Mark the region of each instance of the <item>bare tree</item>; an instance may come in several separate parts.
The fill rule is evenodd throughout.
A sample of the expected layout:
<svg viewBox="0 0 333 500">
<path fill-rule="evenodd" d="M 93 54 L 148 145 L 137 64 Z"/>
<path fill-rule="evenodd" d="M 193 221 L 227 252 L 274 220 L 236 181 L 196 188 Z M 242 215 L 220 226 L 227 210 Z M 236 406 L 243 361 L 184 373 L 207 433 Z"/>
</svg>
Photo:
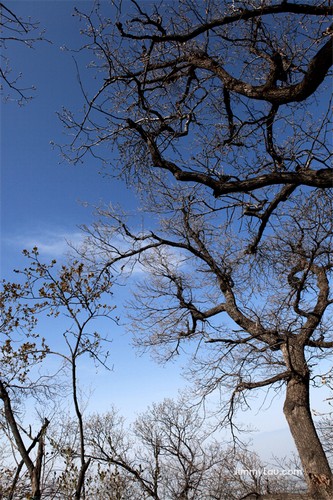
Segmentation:
<svg viewBox="0 0 333 500">
<path fill-rule="evenodd" d="M 331 464 L 332 464 L 333 452 L 333 440 L 332 419 L 333 415 L 332 406 L 333 397 L 329 396 L 326 400 L 327 406 L 327 411 L 316 412 L 317 419 L 319 417 L 318 427 L 319 433 L 326 453 L 329 458 Z M 332 393 L 333 386 L 332 369 L 327 372 L 322 374 L 320 381 L 321 384 L 329 388 L 330 392 Z"/>
<path fill-rule="evenodd" d="M 331 323 L 327 315 L 327 308 L 332 305 L 329 284 L 332 268 L 331 254 L 332 242 L 332 201 L 329 196 L 315 191 L 307 198 L 300 194 L 279 217 L 279 232 L 271 234 L 262 244 L 258 256 L 246 253 L 249 234 L 245 232 L 244 239 L 233 232 L 228 221 L 224 223 L 219 211 L 208 209 L 204 196 L 185 196 L 173 200 L 174 216 L 164 221 L 164 231 L 135 235 L 122 220 L 116 225 L 117 217 L 113 216 L 118 243 L 122 235 L 128 246 L 131 240 L 133 246 L 122 251 L 114 247 L 115 235 L 111 230 L 111 221 L 106 221 L 105 227 L 100 221 L 90 233 L 90 244 L 97 244 L 100 251 L 105 251 L 106 266 L 139 256 L 140 262 L 150 277 L 141 284 L 135 298 L 133 316 L 133 331 L 137 332 L 137 343 L 144 347 L 153 347 L 165 360 L 175 356 L 184 343 L 196 341 L 198 345 L 190 369 L 191 380 L 195 381 L 199 397 L 205 397 L 216 389 L 232 396 L 227 401 L 225 417 L 231 422 L 237 406 L 246 404 L 245 394 L 249 391 L 266 387 L 287 388 L 284 412 L 296 444 L 310 489 L 325 490 L 329 487 L 330 469 L 312 420 L 309 395 L 312 376 L 310 366 L 315 366 L 324 355 L 327 360 L 332 346 L 330 339 Z"/>
<path fill-rule="evenodd" d="M 153 498 L 159 500 L 197 500 L 201 499 L 236 500 L 254 495 L 259 496 L 268 492 L 295 491 L 294 481 L 289 483 L 281 473 L 280 477 L 265 474 L 265 466 L 256 454 L 244 447 L 238 449 L 218 442 L 206 420 L 197 408 L 187 406 L 183 400 L 173 401 L 168 399 L 158 404 L 154 404 L 138 417 L 133 426 L 126 428 L 123 421 L 113 409 L 109 413 L 92 415 L 87 421 L 87 444 L 92 460 L 99 464 L 101 473 L 108 466 L 107 478 L 113 467 L 112 482 L 118 473 L 118 482 L 122 489 L 122 494 L 119 498 L 129 499 Z M 111 494 L 112 499 L 117 498 Z"/>
<path fill-rule="evenodd" d="M 166 7 L 154 3 L 149 11 L 134 0 L 131 9 L 114 11 L 116 23 L 98 7 L 87 14 L 76 12 L 86 24 L 86 48 L 94 55 L 94 69 L 101 82 L 94 96 L 88 95 L 81 81 L 86 106 L 80 118 L 65 110 L 61 118 L 74 137 L 68 154 L 77 162 L 90 153 L 108 163 L 106 144 L 118 149 L 121 174 L 144 193 L 146 211 L 160 216 L 149 231 L 136 230 L 116 211 L 100 211 L 106 218 L 89 229 L 88 243 L 104 257 L 105 269 L 127 261 L 133 265 L 138 261 L 152 277 L 138 291 L 133 318 L 134 330 L 142 334 L 138 341 L 143 347 L 152 346 L 168 359 L 176 354 L 185 342 L 198 342 L 192 379 L 196 377 L 199 394 L 203 397 L 216 389 L 230 392 L 225 416 L 231 421 L 237 405 L 245 404 L 247 391 L 273 386 L 286 389 L 284 411 L 300 456 L 310 494 L 315 498 L 332 498 L 332 474 L 312 419 L 309 399 L 313 360 L 327 355 L 332 346 L 327 310 L 332 304 L 330 288 L 332 235 L 332 185 L 331 150 L 329 146 L 331 93 L 325 92 L 332 62 L 332 28 L 329 17 L 332 12 L 330 2 L 213 1 L 199 2 L 183 0 Z"/>
<path fill-rule="evenodd" d="M 221 447 L 213 443 L 209 448 L 209 429 L 204 427 L 204 418 L 197 414 L 195 410 L 187 408 L 182 401 L 176 402 L 167 400 L 148 409 L 136 422 L 134 432 L 144 447 L 145 451 L 142 455 L 141 464 L 151 464 L 151 470 L 146 466 L 147 471 L 159 484 L 159 493 L 158 498 L 188 499 L 199 498 L 205 495 L 204 480 L 209 473 L 221 466 L 224 458 Z"/>
<path fill-rule="evenodd" d="M 22 271 L 16 271 L 25 278 L 19 283 L 3 282 L 3 290 L 0 296 L 2 332 L 7 338 L 1 345 L 2 358 L 0 384 L 0 398 L 3 403 L 4 429 L 8 428 L 9 443 L 14 443 L 21 458 L 20 459 L 8 499 L 15 498 L 17 483 L 23 467 L 27 467 L 30 476 L 32 496 L 37 500 L 41 497 L 41 477 L 45 446 L 45 433 L 50 422 L 48 418 L 44 418 L 41 428 L 35 437 L 31 431 L 26 431 L 14 406 L 20 395 L 24 394 L 41 398 L 43 392 L 50 398 L 56 383 L 64 391 L 68 382 L 60 378 L 64 371 L 69 370 L 69 384 L 76 418 L 78 423 L 78 446 L 75 452 L 80 464 L 76 478 L 74 498 L 85 498 L 84 487 L 86 472 L 91 461 L 86 458 L 84 433 L 83 416 L 79 395 L 78 361 L 82 356 L 88 356 L 105 367 L 108 353 L 105 349 L 107 338 L 96 331 L 90 331 L 90 324 L 98 318 L 110 318 L 114 307 L 102 300 L 110 294 L 111 278 L 110 274 L 96 275 L 79 262 L 73 261 L 56 269 L 56 261 L 46 264 L 40 261 L 38 250 L 34 248 L 31 252 L 23 251 L 30 261 L 30 265 Z M 46 344 L 45 339 L 35 332 L 38 318 L 43 315 L 54 321 L 60 314 L 69 322 L 63 336 L 67 350 L 52 350 Z M 33 370 L 34 366 L 41 365 L 45 357 L 55 355 L 63 360 L 63 367 L 54 374 L 48 374 L 45 369 Z M 52 413 L 49 399 L 46 411 Z M 32 455 L 37 446 L 35 464 Z M 30 445 L 26 445 L 26 437 L 32 441 Z"/>
<path fill-rule="evenodd" d="M 38 500 L 40 496 L 40 481 L 42 462 L 44 451 L 44 435 L 49 423 L 46 418 L 37 434 L 33 436 L 31 428 L 28 432 L 21 421 L 18 405 L 22 400 L 29 396 L 36 396 L 38 392 L 41 399 L 43 394 L 52 395 L 52 388 L 48 385 L 43 377 L 34 373 L 34 368 L 42 363 L 48 351 L 45 339 L 34 332 L 37 322 L 36 316 L 40 310 L 41 304 L 29 304 L 24 301 L 27 291 L 27 287 L 15 283 L 3 282 L 0 297 L 1 332 L 4 338 L 1 344 L 0 398 L 2 402 L 2 415 L 1 429 L 8 438 L 13 450 L 16 449 L 20 457 L 17 463 L 17 468 L 8 491 L 8 498 L 12 500 L 23 465 L 27 469 L 30 477 L 32 494 Z M 31 440 L 30 446 L 26 442 L 26 438 Z M 34 459 L 33 455 L 37 445 L 37 452 Z"/>
</svg>

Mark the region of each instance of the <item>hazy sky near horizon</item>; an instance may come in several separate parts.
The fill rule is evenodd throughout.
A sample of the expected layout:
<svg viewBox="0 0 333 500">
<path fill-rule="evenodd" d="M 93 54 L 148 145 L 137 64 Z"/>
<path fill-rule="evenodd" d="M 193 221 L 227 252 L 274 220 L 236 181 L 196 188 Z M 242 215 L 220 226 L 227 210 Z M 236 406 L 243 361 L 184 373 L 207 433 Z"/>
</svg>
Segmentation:
<svg viewBox="0 0 333 500">
<path fill-rule="evenodd" d="M 35 85 L 37 89 L 31 102 L 21 107 L 13 100 L 1 104 L 1 277 L 13 280 L 12 269 L 21 266 L 24 262 L 20 252 L 25 248 L 39 247 L 41 254 L 45 259 L 60 258 L 66 250 L 66 240 L 77 244 L 82 237 L 79 224 L 89 224 L 93 219 L 93 206 L 101 202 L 114 204 L 125 202 L 128 208 L 135 210 L 136 203 L 134 194 L 121 182 L 98 174 L 101 169 L 100 162 L 89 157 L 82 165 L 71 165 L 62 160 L 58 149 L 52 147 L 51 141 L 63 145 L 67 139 L 63 126 L 56 114 L 64 107 L 68 107 L 74 111 L 82 107 L 82 96 L 78 82 L 73 54 L 62 47 L 79 48 L 82 42 L 78 20 L 72 15 L 74 6 L 78 4 L 82 8 L 91 5 L 91 1 L 31 0 L 19 1 L 15 0 L 9 3 L 17 15 L 39 21 L 41 29 L 46 28 L 45 38 L 51 40 L 38 43 L 31 49 L 13 44 L 7 49 L 13 72 L 23 72 L 22 81 L 26 86 Z M 107 410 L 109 403 L 113 404 L 130 419 L 139 411 L 143 411 L 147 405 L 176 395 L 178 388 L 184 388 L 186 383 L 181 376 L 183 359 L 163 367 L 151 360 L 148 354 L 140 356 L 131 349 L 129 336 L 121 327 L 111 326 L 114 330 L 110 361 L 114 371 L 96 373 L 91 366 L 83 375 L 83 381 L 97 387 L 91 397 L 91 408 Z M 276 453 L 289 449 L 290 440 L 282 412 L 282 400 L 277 397 L 272 405 L 264 404 L 266 411 L 260 412 L 261 395 L 253 403 L 253 411 L 243 415 L 239 419 L 264 432 L 284 431 L 284 440 L 277 440 L 272 451 Z M 123 290 L 115 293 L 115 299 L 123 300 L 127 292 Z M 319 393 L 313 403 L 319 405 L 326 395 Z"/>
</svg>

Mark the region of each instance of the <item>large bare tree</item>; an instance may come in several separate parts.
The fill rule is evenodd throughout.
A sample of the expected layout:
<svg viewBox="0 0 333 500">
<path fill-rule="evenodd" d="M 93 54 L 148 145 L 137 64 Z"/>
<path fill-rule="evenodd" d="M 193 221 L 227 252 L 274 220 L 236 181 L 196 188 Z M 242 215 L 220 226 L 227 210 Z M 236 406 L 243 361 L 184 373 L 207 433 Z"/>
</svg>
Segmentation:
<svg viewBox="0 0 333 500">
<path fill-rule="evenodd" d="M 89 229 L 89 242 L 96 246 L 92 257 L 104 258 L 106 268 L 120 261 L 138 259 L 150 276 L 136 296 L 134 319 L 135 330 L 143 332 L 138 341 L 141 345 L 158 347 L 165 357 L 175 356 L 184 342 L 197 341 L 196 364 L 193 372 L 202 395 L 221 388 L 229 390 L 227 417 L 232 420 L 233 412 L 249 391 L 265 387 L 284 387 L 286 392 L 284 411 L 301 459 L 310 495 L 316 498 L 332 498 L 332 473 L 312 420 L 310 402 L 311 368 L 314 360 L 328 355 L 333 345 L 327 312 L 332 303 L 330 284 L 332 268 L 332 178 L 330 138 L 331 93 L 327 91 L 332 55 L 331 2 L 241 1 L 174 1 L 165 6 L 155 3 L 148 11 L 135 0 L 114 8 L 112 21 L 107 11 L 94 8 L 88 13 L 77 12 L 86 27 L 84 49 L 91 52 L 93 72 L 100 85 L 92 96 L 81 81 L 85 104 L 83 115 L 77 117 L 65 109 L 60 118 L 74 136 L 67 153 L 78 162 L 89 153 L 112 165 L 112 173 L 120 173 L 143 194 L 145 209 L 157 217 L 150 230 L 136 229 L 119 216 L 119 210 L 102 212 L 108 218 Z M 107 155 L 111 146 L 120 153 L 118 160 Z"/>
</svg>

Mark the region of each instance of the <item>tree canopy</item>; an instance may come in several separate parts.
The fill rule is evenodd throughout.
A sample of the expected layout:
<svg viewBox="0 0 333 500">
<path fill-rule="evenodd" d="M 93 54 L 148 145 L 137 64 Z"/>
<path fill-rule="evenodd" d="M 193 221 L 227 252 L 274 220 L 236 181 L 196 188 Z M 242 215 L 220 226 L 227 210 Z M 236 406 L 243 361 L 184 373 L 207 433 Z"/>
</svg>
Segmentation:
<svg viewBox="0 0 333 500">
<path fill-rule="evenodd" d="M 81 114 L 64 108 L 58 115 L 71 137 L 61 151 L 73 163 L 88 161 L 91 155 L 102 162 L 106 173 L 122 178 L 138 194 L 144 223 L 138 224 L 137 214 L 126 214 L 126 207 L 100 206 L 95 224 L 83 226 L 87 239 L 77 251 L 81 256 L 55 271 L 55 260 L 48 266 L 39 259 L 38 249 L 25 253 L 32 264 L 23 271 L 23 284 L 4 281 L 0 303 L 2 333 L 7 337 L 1 348 L 0 392 L 5 427 L 20 456 L 9 491 L 12 498 L 23 465 L 28 471 L 34 498 L 41 498 L 41 470 L 49 419 L 43 419 L 37 433 L 27 432 L 12 406 L 22 394 L 33 393 L 41 379 L 30 379 L 31 364 L 38 368 L 52 352 L 36 330 L 37 316 L 47 313 L 53 320 L 61 312 L 71 322 L 62 334 L 68 352 L 59 354 L 69 368 L 74 418 L 58 439 L 48 438 L 58 458 L 65 461 L 65 470 L 58 481 L 60 496 L 66 492 L 78 499 L 104 485 L 104 479 L 114 486 L 114 497 L 146 494 L 152 498 L 194 498 L 208 488 L 212 498 L 225 498 L 220 485 L 229 474 L 217 474 L 222 463 L 229 472 L 232 465 L 248 461 L 248 455 L 240 455 L 229 465 L 216 442 L 207 447 L 200 416 L 169 401 L 153 408 L 136 422 L 135 432 L 143 447 L 129 451 L 131 444 L 124 437 L 122 425 L 113 412 L 86 420 L 79 396 L 78 359 L 85 354 L 102 363 L 103 335 L 86 329 L 97 316 L 112 317 L 112 306 L 102 301 L 114 283 L 140 270 L 132 281 L 129 327 L 139 347 L 152 350 L 166 362 L 188 347 L 191 354 L 188 373 L 199 402 L 219 391 L 218 424 L 229 423 L 236 437 L 235 413 L 249 404 L 249 394 L 262 389 L 285 392 L 284 413 L 298 451 L 308 489 L 307 498 L 333 498 L 332 470 L 311 413 L 310 394 L 324 360 L 326 372 L 331 370 L 332 330 L 332 255 L 333 223 L 331 122 L 332 8 L 330 1 L 225 0 L 175 0 L 146 3 L 118 1 L 92 3 L 89 11 L 74 10 L 81 22 L 82 47 L 74 49 L 83 104 Z M 2 4 L 4 27 L 24 37 L 35 26 L 24 22 Z M 24 91 L 2 70 L 4 83 L 25 100 Z M 248 485 L 239 481 L 227 495 L 250 494 Z M 91 58 L 87 70 L 80 67 L 80 53 Z M 264 486 L 254 479 L 254 495 L 264 494 Z M 99 474 L 90 477 L 93 463 Z M 30 447 L 23 436 L 30 438 Z"/>
<path fill-rule="evenodd" d="M 80 81 L 86 105 L 80 117 L 65 110 L 61 119 L 74 136 L 66 154 L 75 161 L 83 160 L 89 153 L 101 159 L 111 175 L 123 175 L 129 184 L 138 188 L 146 211 L 157 215 L 151 230 L 139 231 L 115 210 L 101 210 L 101 220 L 89 229 L 86 257 L 92 257 L 89 244 L 104 257 L 105 269 L 122 262 L 138 260 L 148 274 L 133 301 L 133 330 L 140 333 L 138 343 L 146 347 L 152 346 L 167 359 L 177 354 L 185 342 L 196 341 L 193 374 L 201 395 L 229 388 L 227 416 L 231 420 L 237 403 L 244 403 L 247 391 L 277 385 L 286 389 L 284 412 L 301 458 L 310 494 L 330 498 L 332 485 L 331 472 L 313 423 L 309 401 L 311 380 L 310 359 L 319 358 L 332 347 L 328 310 L 332 303 L 330 284 L 332 268 L 332 177 L 330 137 L 331 97 L 328 80 L 332 63 L 332 6 L 327 2 L 265 2 L 261 1 L 205 2 L 181 1 L 143 6 L 134 0 L 127 5 L 119 4 L 114 21 L 98 6 L 87 13 L 76 11 L 86 27 L 84 50 L 92 51 L 92 70 L 98 83 L 94 95 L 89 95 Z M 104 145 L 112 148 L 113 156 L 109 155 Z M 117 248 L 113 241 L 123 241 Z"/>
</svg>

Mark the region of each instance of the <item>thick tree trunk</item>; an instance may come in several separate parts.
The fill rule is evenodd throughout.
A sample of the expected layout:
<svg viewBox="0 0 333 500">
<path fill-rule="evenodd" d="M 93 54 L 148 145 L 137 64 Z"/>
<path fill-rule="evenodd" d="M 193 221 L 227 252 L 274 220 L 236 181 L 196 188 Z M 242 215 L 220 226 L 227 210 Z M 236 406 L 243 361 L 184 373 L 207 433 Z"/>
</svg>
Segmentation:
<svg viewBox="0 0 333 500">
<path fill-rule="evenodd" d="M 38 474 L 37 475 L 36 470 L 34 470 L 34 472 L 31 476 L 31 480 L 32 496 L 32 500 L 39 500 L 41 499 L 40 482 L 40 478 Z"/>
<path fill-rule="evenodd" d="M 333 499 L 332 478 L 332 473 L 326 456 L 316 431 L 313 421 L 310 408 L 309 389 L 309 370 L 304 355 L 304 350 L 303 346 L 294 341 L 282 349 L 287 366 L 291 370 L 292 375 L 287 384 L 286 397 L 284 405 L 284 412 L 297 448 L 303 468 L 304 476 L 309 488 L 308 494 L 317 499 Z"/>
</svg>

